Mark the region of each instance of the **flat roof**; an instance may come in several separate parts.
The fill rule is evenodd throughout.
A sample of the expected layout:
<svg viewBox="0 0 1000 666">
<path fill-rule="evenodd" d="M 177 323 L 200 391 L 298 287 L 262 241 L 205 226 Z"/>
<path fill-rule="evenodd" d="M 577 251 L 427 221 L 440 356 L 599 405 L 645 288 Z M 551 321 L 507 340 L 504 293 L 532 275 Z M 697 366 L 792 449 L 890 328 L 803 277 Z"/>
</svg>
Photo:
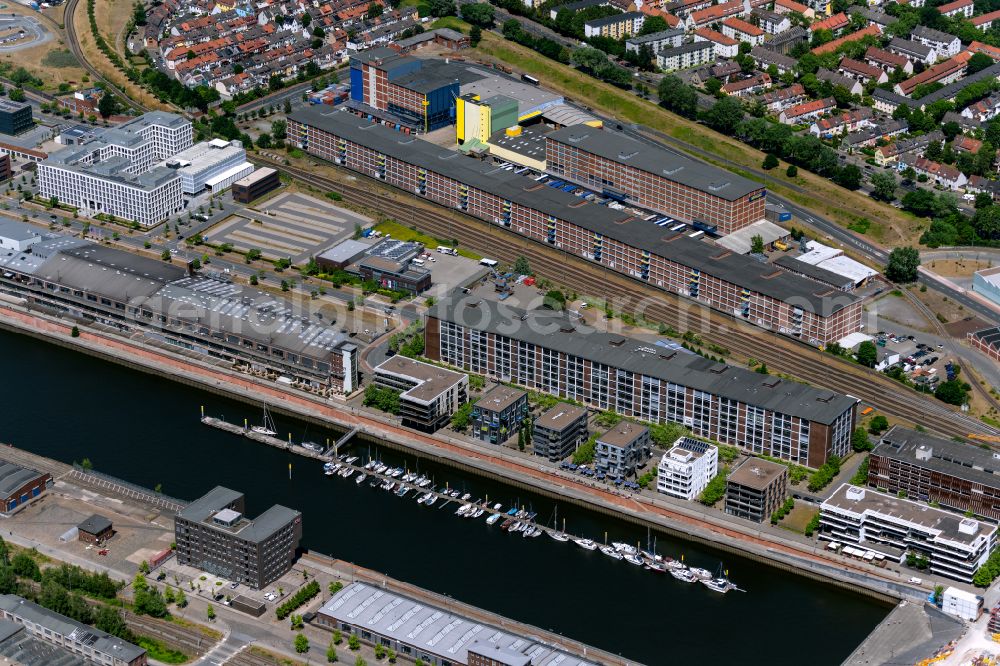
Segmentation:
<svg viewBox="0 0 1000 666">
<path fill-rule="evenodd" d="M 576 422 L 578 419 L 587 415 L 587 410 L 583 407 L 566 403 L 559 403 L 544 413 L 536 419 L 535 425 L 556 431 L 560 431 Z"/>
<path fill-rule="evenodd" d="M 869 488 L 859 487 L 844 483 L 832 493 L 830 497 L 822 503 L 823 508 L 839 509 L 861 517 L 866 513 L 885 517 L 889 517 L 915 525 L 934 534 L 936 538 L 961 544 L 967 547 L 974 547 L 984 539 L 988 540 L 997 528 L 993 525 L 914 501 L 879 492 Z"/>
<path fill-rule="evenodd" d="M 460 89 L 461 95 L 470 94 L 479 95 L 482 100 L 498 95 L 506 96 L 517 101 L 519 117 L 523 119 L 531 114 L 540 113 L 547 109 L 564 101 L 563 96 L 549 91 L 545 89 L 474 67 L 465 67 L 469 72 L 476 75 L 475 79 L 462 82 Z"/>
<path fill-rule="evenodd" d="M 705 455 L 714 450 L 717 452 L 717 447 L 709 442 L 690 437 L 682 436 L 665 452 L 662 459 L 665 460 L 671 457 L 676 453 L 686 458 L 688 455 L 692 459 L 700 458 Z"/>
<path fill-rule="evenodd" d="M 320 614 L 413 647 L 419 652 L 432 654 L 453 664 L 468 665 L 468 649 L 476 644 L 486 643 L 528 657 L 532 666 L 596 666 L 595 662 L 588 661 L 533 639 L 473 620 L 436 606 L 420 601 L 362 582 L 356 582 L 348 585 L 329 599 L 319 610 Z"/>
<path fill-rule="evenodd" d="M 500 412 L 528 395 L 526 391 L 504 385 L 498 385 L 485 394 L 476 402 L 475 406 L 485 410 L 496 412 Z"/>
<path fill-rule="evenodd" d="M 301 512 L 279 505 L 274 505 L 254 519 L 241 520 L 231 528 L 211 522 L 210 519 L 226 510 L 232 504 L 244 497 L 242 493 L 221 486 L 217 486 L 205 495 L 180 510 L 176 515 L 194 522 L 201 523 L 218 530 L 233 533 L 247 541 L 258 543 L 268 538 L 275 532 L 301 516 Z"/>
<path fill-rule="evenodd" d="M 63 647 L 34 637 L 25 630 L 24 626 L 10 620 L 0 620 L 0 656 L 5 664 L 9 664 L 13 666 L 86 666 L 90 663 L 81 656 L 72 653 L 68 647 Z"/>
<path fill-rule="evenodd" d="M 1000 488 L 1000 453 L 971 444 L 957 442 L 896 425 L 884 434 L 872 454 L 975 482 L 991 487 Z"/>
<path fill-rule="evenodd" d="M 425 404 L 430 403 L 447 390 L 459 383 L 467 376 L 463 373 L 454 371 L 397 354 L 385 360 L 374 369 L 376 374 L 382 373 L 397 377 L 417 384 L 408 390 L 403 392 L 400 396 Z"/>
<path fill-rule="evenodd" d="M 814 240 L 809 240 L 806 244 L 809 251 L 795 257 L 799 262 L 816 265 L 823 261 L 843 254 L 843 250 L 833 247 L 825 245 Z"/>
<path fill-rule="evenodd" d="M 0 111 L 10 113 L 16 112 L 22 109 L 31 107 L 29 103 L 16 102 L 9 99 L 0 99 Z"/>
<path fill-rule="evenodd" d="M 518 135 L 512 136 L 508 135 L 505 128 L 496 132 L 488 138 L 488 143 L 505 149 L 530 159 L 544 161 L 546 157 L 546 146 L 545 137 L 549 130 L 545 129 L 523 128 Z"/>
<path fill-rule="evenodd" d="M 358 240 L 348 239 L 336 245 L 335 245 L 320 253 L 317 257 L 333 262 L 344 263 L 348 263 L 352 261 L 360 255 L 368 251 L 372 247 L 372 243 L 366 243 Z"/>
<path fill-rule="evenodd" d="M 677 352 L 636 339 L 596 330 L 566 313 L 547 310 L 526 311 L 494 301 L 470 297 L 442 299 L 428 311 L 428 316 L 489 332 L 630 371 L 786 414 L 829 425 L 858 402 L 855 398 L 770 375 L 763 375 L 742 367 L 713 361 L 696 354 Z"/>
<path fill-rule="evenodd" d="M 753 236 L 760 235 L 765 246 L 777 240 L 790 236 L 789 231 L 768 220 L 760 220 L 714 241 L 719 245 L 740 254 L 750 254 Z"/>
<path fill-rule="evenodd" d="M 32 227 L 24 223 L 3 218 L 0 218 L 0 237 L 16 241 L 26 241 L 36 239 L 40 240 L 42 235 Z"/>
<path fill-rule="evenodd" d="M 799 272 L 808 277 L 821 282 L 840 288 L 846 288 L 854 285 L 854 281 L 850 278 L 845 276 L 812 264 L 804 262 L 793 256 L 783 255 L 776 258 L 772 263 L 794 272 Z"/>
<path fill-rule="evenodd" d="M 648 428 L 639 424 L 623 419 L 620 423 L 599 436 L 597 440 L 598 444 L 602 443 L 617 448 L 625 449 L 648 432 Z"/>
<path fill-rule="evenodd" d="M 655 226 L 624 211 L 617 211 L 493 166 L 345 112 L 309 107 L 294 111 L 289 118 L 455 180 L 568 222 L 587 230 L 701 271 L 753 291 L 784 301 L 794 300 L 799 308 L 826 316 L 858 301 L 858 297 L 832 288 L 815 281 L 767 266 L 751 258 L 725 251 L 712 244 L 689 238 L 686 234 Z M 604 131 L 609 137 L 625 135 Z M 668 160 L 671 154 L 663 151 Z"/>
<path fill-rule="evenodd" d="M 187 171 L 196 173 L 239 155 L 245 156 L 245 151 L 242 145 L 235 145 L 239 141 L 229 142 L 214 139 L 209 141 L 199 142 L 161 162 L 161 166 L 168 166 L 172 164 L 180 164 L 178 171 Z"/>
<path fill-rule="evenodd" d="M 818 267 L 849 279 L 856 284 L 879 274 L 877 271 L 843 254 L 838 256 L 827 259 L 818 263 Z"/>
<path fill-rule="evenodd" d="M 235 182 L 234 185 L 238 185 L 244 187 L 248 187 L 262 180 L 271 176 L 277 172 L 276 170 L 270 167 L 259 167 L 254 172 L 243 178 Z"/>
<path fill-rule="evenodd" d="M 787 471 L 787 466 L 759 458 L 749 458 L 727 476 L 727 484 L 731 483 L 759 490 L 765 489 L 781 475 Z"/>
</svg>

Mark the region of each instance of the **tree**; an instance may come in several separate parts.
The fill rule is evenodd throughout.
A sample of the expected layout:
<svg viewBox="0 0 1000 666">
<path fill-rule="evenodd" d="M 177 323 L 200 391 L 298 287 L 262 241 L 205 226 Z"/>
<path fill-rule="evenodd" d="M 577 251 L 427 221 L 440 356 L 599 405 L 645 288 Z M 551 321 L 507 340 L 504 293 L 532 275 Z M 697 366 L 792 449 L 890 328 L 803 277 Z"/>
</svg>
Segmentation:
<svg viewBox="0 0 1000 666">
<path fill-rule="evenodd" d="M 16 575 L 24 578 L 28 578 L 37 582 L 41 580 L 41 573 L 37 564 L 30 556 L 23 552 L 20 552 L 11 560 L 11 568 Z"/>
<path fill-rule="evenodd" d="M 852 164 L 850 164 L 839 169 L 834 176 L 834 181 L 839 185 L 850 190 L 855 190 L 860 187 L 862 179 L 862 174 L 860 168 Z"/>
<path fill-rule="evenodd" d="M 854 451 L 859 452 L 871 450 L 874 447 L 872 443 L 864 429 L 865 428 L 858 427 L 853 431 L 851 439 L 852 447 Z"/>
<path fill-rule="evenodd" d="M 351 651 L 355 651 L 359 650 L 361 646 L 359 638 L 353 632 L 348 638 L 348 646 Z"/>
<path fill-rule="evenodd" d="M 471 402 L 466 402 L 455 411 L 452 415 L 450 422 L 452 428 L 459 432 L 464 432 L 471 422 L 471 414 L 473 406 Z"/>
<path fill-rule="evenodd" d="M 164 249 L 161 254 L 161 259 L 168 262 L 171 261 L 172 256 L 170 250 L 168 249 Z"/>
<path fill-rule="evenodd" d="M 974 53 L 966 64 L 967 72 L 970 75 L 986 68 L 994 64 L 994 62 L 992 58 L 984 53 Z"/>
<path fill-rule="evenodd" d="M 638 36 L 642 36 L 656 33 L 666 31 L 669 27 L 666 21 L 663 17 L 655 15 L 646 17 Z"/>
<path fill-rule="evenodd" d="M 891 251 L 885 271 L 885 275 L 890 281 L 900 283 L 910 283 L 916 281 L 918 273 L 918 268 L 921 262 L 918 250 L 912 247 L 897 247 Z"/>
<path fill-rule="evenodd" d="M 119 112 L 119 104 L 116 98 L 109 92 L 104 92 L 98 103 L 98 110 L 102 118 L 107 118 Z"/>
<path fill-rule="evenodd" d="M 370 21 L 381 16 L 383 14 L 384 10 L 383 6 L 375 2 L 369 4 L 365 17 L 366 19 Z"/>
<path fill-rule="evenodd" d="M 661 106 L 686 118 L 694 118 L 697 114 L 697 91 L 678 77 L 673 75 L 666 75 L 661 80 L 657 90 Z"/>
<path fill-rule="evenodd" d="M 881 201 L 890 202 L 895 199 L 896 183 L 896 177 L 890 172 L 880 171 L 873 174 L 870 179 L 871 184 L 873 188 L 872 197 Z"/>
<path fill-rule="evenodd" d="M 206 611 L 207 619 L 213 622 L 216 617 L 216 613 L 214 608 L 212 604 L 208 604 Z"/>
<path fill-rule="evenodd" d="M 287 136 L 287 122 L 284 120 L 276 120 L 271 123 L 271 136 L 276 141 L 284 141 Z"/>
<path fill-rule="evenodd" d="M 873 434 L 879 434 L 889 428 L 888 422 L 885 416 L 879 415 L 873 417 L 869 425 L 869 431 Z"/>
<path fill-rule="evenodd" d="M 751 237 L 751 248 L 750 250 L 751 254 L 763 254 L 765 249 L 763 240 L 762 235 L 756 234 Z"/>
<path fill-rule="evenodd" d="M 515 261 L 512 269 L 514 273 L 527 276 L 532 274 L 528 260 L 523 255 L 519 255 Z"/>
<path fill-rule="evenodd" d="M 968 398 L 967 394 L 971 387 L 966 383 L 955 379 L 943 382 L 936 389 L 934 394 L 937 399 L 952 405 L 964 405 Z"/>
<path fill-rule="evenodd" d="M 309 651 L 309 643 L 307 638 L 303 633 L 298 633 L 294 640 L 294 648 L 296 653 L 303 654 Z"/>
<path fill-rule="evenodd" d="M 487 3 L 468 3 L 462 5 L 461 12 L 461 16 L 464 20 L 473 25 L 488 29 L 493 27 L 494 23 L 494 7 Z"/>
<path fill-rule="evenodd" d="M 334 663 L 338 661 L 338 655 L 334 644 L 332 640 L 326 652 L 326 658 L 328 663 Z"/>
<path fill-rule="evenodd" d="M 178 608 L 183 608 L 188 604 L 184 590 L 179 588 L 176 593 L 175 598 L 175 603 Z"/>
<path fill-rule="evenodd" d="M 777 157 L 772 153 L 768 153 L 765 157 L 762 164 L 762 168 L 765 170 L 770 170 L 779 166 L 779 161 Z"/>
<path fill-rule="evenodd" d="M 25 102 L 26 96 L 24 91 L 22 87 L 17 87 L 10 90 L 9 96 L 12 101 L 19 102 Z"/>
<path fill-rule="evenodd" d="M 429 7 L 431 16 L 437 17 L 450 16 L 456 15 L 456 6 L 454 0 L 429 0 Z"/>
<path fill-rule="evenodd" d="M 470 29 L 470 42 L 472 47 L 476 47 L 481 42 L 482 36 L 482 28 L 478 25 L 472 25 Z"/>
<path fill-rule="evenodd" d="M 560 290 L 550 290 L 545 295 L 543 301 L 543 307 L 554 310 L 559 311 L 564 309 L 566 301 L 565 295 Z"/>
<path fill-rule="evenodd" d="M 857 359 L 860 364 L 869 367 L 873 367 L 877 362 L 877 348 L 875 344 L 868 339 L 860 344 L 857 353 Z"/>
<path fill-rule="evenodd" d="M 71 337 L 76 338 L 80 337 L 80 332 L 78 326 L 74 325 L 71 330 Z"/>
<path fill-rule="evenodd" d="M 789 165 L 786 171 L 786 176 L 789 178 L 793 178 L 797 177 L 798 169 L 796 165 Z"/>
<path fill-rule="evenodd" d="M 705 122 L 708 126 L 717 131 L 729 135 L 733 133 L 743 118 L 744 114 L 742 105 L 738 100 L 731 97 L 726 97 L 716 102 L 704 115 Z"/>
<path fill-rule="evenodd" d="M 270 149 L 272 146 L 272 140 L 270 134 L 266 133 L 261 133 L 257 140 L 257 144 L 260 148 L 265 149 Z"/>
</svg>

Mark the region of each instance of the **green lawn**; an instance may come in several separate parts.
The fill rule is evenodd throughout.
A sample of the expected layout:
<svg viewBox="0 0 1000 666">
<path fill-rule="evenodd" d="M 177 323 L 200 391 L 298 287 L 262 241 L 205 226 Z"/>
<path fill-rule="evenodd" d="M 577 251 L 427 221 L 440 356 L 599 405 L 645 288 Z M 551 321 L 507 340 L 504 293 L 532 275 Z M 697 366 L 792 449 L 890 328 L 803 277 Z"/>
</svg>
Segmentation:
<svg viewBox="0 0 1000 666">
<path fill-rule="evenodd" d="M 137 643 L 146 650 L 149 658 L 167 664 L 182 664 L 187 662 L 189 658 L 186 654 L 168 647 L 158 641 L 145 636 L 138 636 Z"/>
<path fill-rule="evenodd" d="M 429 249 L 434 250 L 438 245 L 443 245 L 447 246 L 451 245 L 451 241 L 447 240 L 437 239 L 421 232 L 414 230 L 392 221 L 386 221 L 375 226 L 374 229 L 385 234 L 391 234 L 392 238 L 405 241 L 413 241 L 422 243 Z M 479 261 L 483 257 L 459 246 L 457 249 L 459 255 L 472 260 Z"/>
<path fill-rule="evenodd" d="M 471 25 L 456 17 L 449 16 L 439 18 L 432 23 L 431 29 L 445 28 L 449 28 L 463 33 L 468 34 Z"/>
</svg>

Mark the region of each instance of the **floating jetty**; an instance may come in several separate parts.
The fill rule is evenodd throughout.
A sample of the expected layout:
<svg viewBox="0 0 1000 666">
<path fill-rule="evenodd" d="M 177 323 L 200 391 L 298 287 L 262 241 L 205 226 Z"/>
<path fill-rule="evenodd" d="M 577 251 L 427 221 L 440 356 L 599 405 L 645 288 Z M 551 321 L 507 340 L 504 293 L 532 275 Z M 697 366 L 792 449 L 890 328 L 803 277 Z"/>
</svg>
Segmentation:
<svg viewBox="0 0 1000 666">
<path fill-rule="evenodd" d="M 256 442 L 282 449 L 292 451 L 303 456 L 319 460 L 330 460 L 329 456 L 323 453 L 306 448 L 291 441 L 291 434 L 287 441 L 274 436 L 256 432 L 251 429 L 247 423 L 241 426 L 216 417 L 206 416 L 202 410 L 201 422 L 205 425 L 233 434 L 245 437 Z"/>
</svg>

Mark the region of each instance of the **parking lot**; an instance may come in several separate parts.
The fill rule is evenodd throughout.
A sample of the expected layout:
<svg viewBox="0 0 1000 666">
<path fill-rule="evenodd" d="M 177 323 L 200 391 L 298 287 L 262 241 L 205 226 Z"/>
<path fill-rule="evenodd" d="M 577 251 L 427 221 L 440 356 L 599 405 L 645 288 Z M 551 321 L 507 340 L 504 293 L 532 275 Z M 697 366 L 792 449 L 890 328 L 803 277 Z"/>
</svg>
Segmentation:
<svg viewBox="0 0 1000 666">
<path fill-rule="evenodd" d="M 897 366 L 916 384 L 926 384 L 932 389 L 949 378 L 949 368 L 951 364 L 941 344 L 934 345 L 922 342 L 917 336 L 897 334 L 890 330 L 878 332 L 874 340 L 879 352 L 879 363 L 875 368 L 885 371 Z"/>
<path fill-rule="evenodd" d="M 285 192 L 269 200 L 259 209 L 245 209 L 226 218 L 217 225 L 207 230 L 204 235 L 207 241 L 213 244 L 229 243 L 239 252 L 258 248 L 266 259 L 290 258 L 293 264 L 305 262 L 323 250 L 353 236 L 356 227 L 365 227 L 372 223 L 370 219 L 316 198 L 295 192 Z"/>
</svg>

